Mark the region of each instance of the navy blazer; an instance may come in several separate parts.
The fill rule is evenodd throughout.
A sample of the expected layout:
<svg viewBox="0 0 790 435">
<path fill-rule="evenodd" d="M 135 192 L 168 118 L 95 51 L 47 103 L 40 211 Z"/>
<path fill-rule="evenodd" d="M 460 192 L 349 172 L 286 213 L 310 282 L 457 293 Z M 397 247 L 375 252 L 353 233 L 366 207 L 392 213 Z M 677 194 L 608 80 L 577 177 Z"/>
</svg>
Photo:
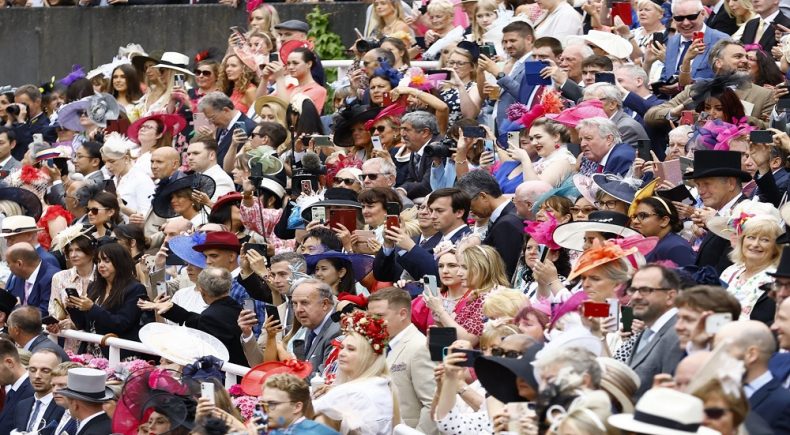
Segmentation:
<svg viewBox="0 0 790 435">
<path fill-rule="evenodd" d="M 483 244 L 490 246 L 499 252 L 505 264 L 507 277 L 509 282 L 515 272 L 520 254 L 522 249 L 524 228 L 523 219 L 516 214 L 515 205 L 509 201 L 507 205 L 503 210 L 499 217 L 490 226 Z"/>
<path fill-rule="evenodd" d="M 660 99 L 651 93 L 646 99 L 630 91 L 626 96 L 623 102 L 623 106 L 630 109 L 635 112 L 641 117 L 644 118 L 648 110 L 652 107 L 663 103 L 666 101 Z"/>
<path fill-rule="evenodd" d="M 217 129 L 215 137 L 218 143 L 217 160 L 218 164 L 221 166 L 228 151 L 232 140 L 233 134 L 236 129 L 234 124 L 224 135 L 220 135 L 223 129 Z M 240 116 L 236 122 L 244 122 L 245 126 L 245 132 L 249 138 L 249 136 L 257 124 L 243 113 Z"/>
<path fill-rule="evenodd" d="M 41 349 L 50 349 L 61 357 L 61 362 L 66 362 L 70 361 L 70 358 L 63 348 L 55 342 L 49 339 L 46 334 L 39 334 L 33 341 L 29 349 L 30 352 L 33 353 Z"/>
<path fill-rule="evenodd" d="M 708 62 L 710 51 L 717 41 L 730 37 L 727 34 L 708 27 L 704 34 L 705 52 L 695 57 L 691 65 L 691 76 L 695 79 L 705 78 L 714 78 L 714 73 Z M 661 76 L 662 81 L 668 80 L 671 76 L 678 75 L 677 67 L 679 62 L 678 58 L 681 45 L 680 41 L 681 35 L 678 33 L 668 39 L 666 46 L 666 59 Z"/>
<path fill-rule="evenodd" d="M 619 143 L 614 146 L 609 155 L 606 164 L 604 165 L 603 172 L 610 174 L 615 174 L 623 176 L 628 173 L 633 164 L 636 154 L 635 148 L 627 143 Z"/>
<path fill-rule="evenodd" d="M 524 74 L 524 62 L 518 62 L 509 74 L 496 81 L 501 90 L 496 113 L 496 125 L 497 133 L 504 133 L 498 130 L 505 119 L 507 108 L 512 104 L 519 101 L 519 95 L 522 81 Z"/>
<path fill-rule="evenodd" d="M 416 279 L 426 275 L 432 275 L 438 278 L 439 274 L 437 261 L 433 255 L 433 246 L 429 249 L 416 244 L 414 247 L 403 255 L 399 257 L 398 262 L 410 275 Z M 471 232 L 468 226 L 464 226 L 453 235 L 450 240 L 453 244 L 457 243 L 462 237 Z"/>
<path fill-rule="evenodd" d="M 51 281 L 54 274 L 60 271 L 59 267 L 53 266 L 41 260 L 39 270 L 34 284 L 27 299 L 26 305 L 38 307 L 44 317 L 48 315 L 48 307 L 51 291 Z M 12 275 L 9 279 L 7 287 L 9 291 L 21 301 L 24 301 L 25 289 L 25 280 L 20 277 Z"/>
<path fill-rule="evenodd" d="M 423 197 L 432 191 L 430 184 L 430 173 L 433 159 L 423 154 L 420 158 L 419 164 L 413 163 L 417 154 L 412 152 L 410 160 L 407 164 L 407 175 L 403 184 L 397 187 L 403 188 L 406 192 L 408 198 L 413 199 Z M 436 138 L 432 138 L 431 142 L 436 141 Z"/>
<path fill-rule="evenodd" d="M 645 258 L 648 263 L 664 260 L 671 260 L 679 267 L 694 265 L 696 261 L 696 255 L 688 242 L 682 237 L 675 233 L 671 232 L 660 239 L 655 248 Z"/>
<path fill-rule="evenodd" d="M 784 352 L 782 353 L 775 353 L 769 361 L 768 367 L 774 377 L 779 380 L 783 385 L 790 375 L 790 352 Z"/>
<path fill-rule="evenodd" d="M 0 434 L 9 434 L 14 428 L 15 413 L 18 406 L 23 401 L 33 396 L 34 392 L 29 380 L 30 379 L 25 379 L 18 389 L 9 397 L 10 393 L 6 393 L 5 403 L 3 405 L 2 411 L 0 411 Z"/>
<path fill-rule="evenodd" d="M 784 388 L 778 379 L 773 378 L 770 382 L 752 394 L 752 396 L 748 399 L 751 410 L 761 416 L 769 424 L 776 434 L 790 434 L 790 391 Z"/>
<path fill-rule="evenodd" d="M 770 52 L 772 48 L 776 46 L 778 42 L 775 37 L 776 27 L 774 23 L 780 24 L 786 27 L 790 27 L 790 20 L 781 10 L 769 26 L 763 30 L 763 33 L 759 41 L 760 46 L 767 52 Z M 755 39 L 757 30 L 759 26 L 761 18 L 757 17 L 752 19 L 745 24 L 744 31 L 741 38 L 741 42 L 744 44 L 752 44 L 756 42 Z"/>
<path fill-rule="evenodd" d="M 35 402 L 35 397 L 32 396 L 21 401 L 16 408 L 14 426 L 19 431 L 26 431 L 30 416 L 33 410 Z M 39 420 L 44 419 L 44 424 L 39 427 L 43 428 L 52 421 L 59 422 L 65 411 L 65 409 L 56 404 L 54 400 L 51 400 L 43 414 L 43 416 L 39 411 Z M 42 433 L 52 433 L 56 427 L 57 423 L 55 423 L 55 427 L 48 431 L 42 431 Z"/>
</svg>

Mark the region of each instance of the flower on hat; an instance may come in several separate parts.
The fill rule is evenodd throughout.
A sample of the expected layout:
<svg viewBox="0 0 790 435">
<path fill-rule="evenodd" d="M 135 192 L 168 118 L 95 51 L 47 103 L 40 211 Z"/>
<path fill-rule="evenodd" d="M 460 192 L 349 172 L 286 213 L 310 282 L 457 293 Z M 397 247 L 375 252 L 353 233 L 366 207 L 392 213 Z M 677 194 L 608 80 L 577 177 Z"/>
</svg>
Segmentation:
<svg viewBox="0 0 790 435">
<path fill-rule="evenodd" d="M 430 91 L 433 87 L 429 81 L 424 73 L 420 72 L 420 73 L 412 75 L 408 86 L 414 88 L 424 91 Z"/>
<path fill-rule="evenodd" d="M 553 233 L 557 226 L 557 221 L 552 212 L 546 213 L 548 220 L 543 222 L 537 221 L 532 221 L 524 220 L 525 225 L 524 232 L 528 234 L 541 245 L 545 245 L 552 250 L 557 250 L 562 247 L 553 240 Z"/>
<path fill-rule="evenodd" d="M 552 88 L 551 90 L 545 91 L 541 97 L 540 102 L 544 109 L 545 113 L 556 114 L 560 112 L 565 109 L 562 97 L 556 90 Z"/>
<path fill-rule="evenodd" d="M 366 339 L 373 349 L 376 354 L 382 355 L 389 341 L 389 335 L 386 328 L 386 322 L 363 311 L 356 311 L 343 315 L 341 319 L 341 328 L 347 335 L 353 331 Z"/>
<path fill-rule="evenodd" d="M 511 121 L 515 121 L 520 119 L 523 115 L 529 112 L 529 107 L 524 104 L 516 102 L 508 106 L 506 111 L 507 119 Z"/>
<path fill-rule="evenodd" d="M 737 235 L 741 235 L 743 231 L 743 226 L 750 218 L 754 217 L 754 214 L 748 213 L 742 211 L 739 215 L 735 216 L 731 216 L 727 223 L 727 225 L 734 229 Z"/>
</svg>

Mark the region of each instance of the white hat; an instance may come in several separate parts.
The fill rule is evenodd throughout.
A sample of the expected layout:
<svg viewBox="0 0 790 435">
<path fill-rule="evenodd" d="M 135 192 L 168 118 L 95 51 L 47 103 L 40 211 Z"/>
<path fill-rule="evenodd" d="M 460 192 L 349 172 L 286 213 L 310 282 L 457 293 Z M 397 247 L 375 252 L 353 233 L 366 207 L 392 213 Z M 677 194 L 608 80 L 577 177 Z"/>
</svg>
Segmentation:
<svg viewBox="0 0 790 435">
<path fill-rule="evenodd" d="M 718 435 L 719 432 L 701 425 L 704 418 L 704 404 L 699 398 L 668 388 L 654 388 L 647 391 L 637 403 L 633 414 L 619 414 L 610 416 L 607 421 L 613 426 L 631 432 L 654 435 L 684 435 L 695 434 Z"/>
<path fill-rule="evenodd" d="M 2 221 L 2 233 L 0 234 L 0 238 L 2 238 L 24 233 L 41 231 L 41 228 L 36 227 L 36 222 L 34 217 L 17 215 L 15 216 L 11 216 L 5 217 Z"/>
<path fill-rule="evenodd" d="M 188 69 L 190 61 L 189 57 L 183 54 L 176 52 L 165 52 L 158 63 L 153 67 L 160 68 L 165 68 L 175 70 L 189 75 L 194 77 L 194 73 Z"/>
<path fill-rule="evenodd" d="M 769 222 L 775 224 L 780 231 L 784 233 L 784 227 L 781 223 L 781 219 L 780 212 L 771 204 L 760 202 L 756 200 L 744 200 L 737 204 L 728 215 L 712 217 L 705 223 L 709 230 L 718 236 L 728 240 L 740 234 L 739 232 L 758 222 Z"/>
<path fill-rule="evenodd" d="M 587 42 L 593 44 L 603 50 L 608 54 L 620 59 L 624 59 L 629 58 L 633 50 L 633 47 L 629 41 L 619 36 L 612 33 L 594 30 L 590 30 L 587 35 L 582 36 L 578 38 Z"/>
<path fill-rule="evenodd" d="M 223 361 L 229 361 L 229 353 L 225 345 L 218 339 L 211 335 L 199 330 L 182 326 L 159 323 L 148 323 L 141 328 L 139 332 L 140 341 L 156 353 L 177 364 L 182 365 L 192 364 L 198 359 L 205 356 L 211 355 Z"/>
</svg>

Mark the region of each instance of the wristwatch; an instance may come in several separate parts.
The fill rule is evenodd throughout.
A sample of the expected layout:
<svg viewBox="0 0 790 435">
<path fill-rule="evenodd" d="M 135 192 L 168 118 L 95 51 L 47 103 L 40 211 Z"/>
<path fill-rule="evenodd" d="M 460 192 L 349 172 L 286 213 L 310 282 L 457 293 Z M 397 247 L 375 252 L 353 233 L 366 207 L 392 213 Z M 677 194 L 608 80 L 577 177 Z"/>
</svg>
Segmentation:
<svg viewBox="0 0 790 435">
<path fill-rule="evenodd" d="M 505 77 L 507 75 L 503 72 L 501 72 L 496 75 L 496 79 L 499 80 Z"/>
</svg>

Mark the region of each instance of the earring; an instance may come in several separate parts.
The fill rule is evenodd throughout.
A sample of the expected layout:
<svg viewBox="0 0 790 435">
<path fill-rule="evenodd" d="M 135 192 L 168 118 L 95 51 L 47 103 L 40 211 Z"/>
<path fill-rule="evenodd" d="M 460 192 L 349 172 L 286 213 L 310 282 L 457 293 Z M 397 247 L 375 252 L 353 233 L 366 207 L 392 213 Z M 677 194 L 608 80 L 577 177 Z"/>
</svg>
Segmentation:
<svg viewBox="0 0 790 435">
<path fill-rule="evenodd" d="M 555 145 L 555 149 L 558 149 L 562 146 L 558 143 L 556 144 Z"/>
</svg>

